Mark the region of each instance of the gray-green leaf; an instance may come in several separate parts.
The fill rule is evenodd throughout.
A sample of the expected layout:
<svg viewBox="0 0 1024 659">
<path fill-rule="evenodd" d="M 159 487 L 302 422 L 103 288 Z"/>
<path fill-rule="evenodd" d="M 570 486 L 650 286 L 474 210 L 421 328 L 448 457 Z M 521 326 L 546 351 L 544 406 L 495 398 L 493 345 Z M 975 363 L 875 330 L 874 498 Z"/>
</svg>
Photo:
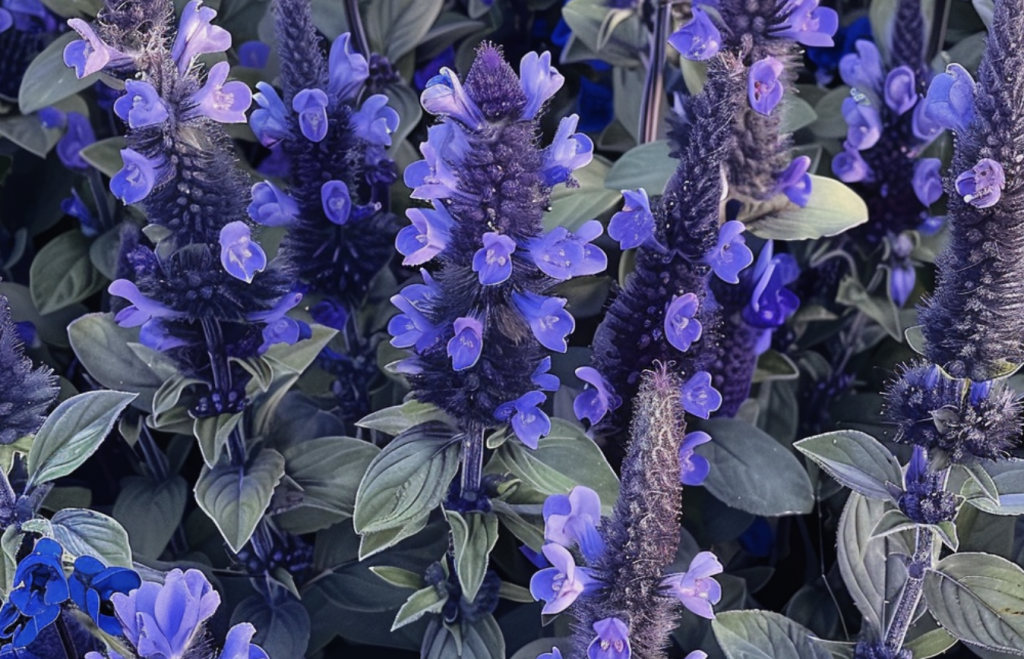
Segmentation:
<svg viewBox="0 0 1024 659">
<path fill-rule="evenodd" d="M 242 467 L 221 463 L 212 469 L 204 466 L 194 489 L 197 503 L 215 524 L 232 550 L 238 552 L 248 541 L 268 506 L 274 489 L 285 472 L 285 458 L 275 450 L 263 448 L 249 464 Z"/>
<path fill-rule="evenodd" d="M 891 483 L 897 486 L 902 486 L 902 471 L 898 462 L 888 449 L 868 434 L 854 430 L 840 430 L 802 439 L 793 446 L 811 459 L 843 485 L 869 497 L 886 500 L 891 498 L 885 483 Z"/>
<path fill-rule="evenodd" d="M 112 515 L 125 527 L 133 550 L 138 556 L 149 559 L 157 559 L 163 551 L 181 522 L 188 497 L 188 483 L 180 476 L 176 475 L 167 481 L 159 482 L 147 477 L 131 476 L 122 480 L 122 488 L 114 505 Z"/>
<path fill-rule="evenodd" d="M 776 612 L 746 610 L 719 613 L 712 625 L 715 636 L 728 659 L 831 659 L 830 652 L 812 641 L 812 632 Z"/>
<path fill-rule="evenodd" d="M 489 560 L 489 556 L 498 539 L 498 522 L 495 514 L 470 512 L 463 516 L 454 511 L 446 511 L 446 516 L 451 527 L 455 562 L 457 575 L 465 597 L 470 602 L 474 601 L 485 575 Z"/>
<path fill-rule="evenodd" d="M 114 519 L 92 510 L 68 508 L 57 512 L 50 521 L 54 538 L 73 556 L 91 556 L 100 560 L 108 566 L 132 567 L 132 556 L 127 531 Z"/>
</svg>

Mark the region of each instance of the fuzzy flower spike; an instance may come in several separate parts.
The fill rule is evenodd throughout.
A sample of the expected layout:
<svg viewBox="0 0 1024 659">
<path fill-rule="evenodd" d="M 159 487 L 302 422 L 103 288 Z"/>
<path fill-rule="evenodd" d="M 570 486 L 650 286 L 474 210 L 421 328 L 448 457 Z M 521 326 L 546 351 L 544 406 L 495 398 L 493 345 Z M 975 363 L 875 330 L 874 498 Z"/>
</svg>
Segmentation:
<svg viewBox="0 0 1024 659">
<path fill-rule="evenodd" d="M 44 367 L 34 369 L 31 359 L 25 356 L 23 343 L 16 324 L 12 321 L 10 308 L 6 296 L 0 295 L 0 384 L 0 445 L 11 444 L 23 436 L 35 433 L 43 423 L 45 412 L 56 398 L 58 391 L 56 380 L 50 368 Z"/>
</svg>

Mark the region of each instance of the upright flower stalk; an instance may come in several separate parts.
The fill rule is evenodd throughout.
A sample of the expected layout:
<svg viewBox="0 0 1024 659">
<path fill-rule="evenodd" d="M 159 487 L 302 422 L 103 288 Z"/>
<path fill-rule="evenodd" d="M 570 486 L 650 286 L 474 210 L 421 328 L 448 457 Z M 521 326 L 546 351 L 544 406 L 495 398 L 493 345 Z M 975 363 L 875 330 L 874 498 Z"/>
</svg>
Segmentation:
<svg viewBox="0 0 1024 659">
<path fill-rule="evenodd" d="M 45 413 L 56 399 L 58 391 L 56 379 L 51 369 L 44 366 L 35 369 L 31 359 L 24 354 L 24 344 L 19 334 L 18 326 L 12 321 L 10 307 L 6 296 L 0 295 L 0 383 L 0 445 L 8 445 L 27 435 L 35 433 L 43 423 Z M 12 511 L 0 511 L 0 521 L 6 520 Z"/>
</svg>

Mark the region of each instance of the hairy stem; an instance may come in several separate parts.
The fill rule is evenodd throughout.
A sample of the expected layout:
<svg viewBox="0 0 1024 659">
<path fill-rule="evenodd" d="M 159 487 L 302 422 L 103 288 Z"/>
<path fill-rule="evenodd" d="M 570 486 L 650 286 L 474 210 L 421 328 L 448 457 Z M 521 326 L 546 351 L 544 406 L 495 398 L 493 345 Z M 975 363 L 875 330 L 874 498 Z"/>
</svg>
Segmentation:
<svg viewBox="0 0 1024 659">
<path fill-rule="evenodd" d="M 923 583 L 926 569 L 931 567 L 932 559 L 934 535 L 930 529 L 919 527 L 916 531 L 914 554 L 908 566 L 908 577 L 897 603 L 897 607 L 886 633 L 885 645 L 894 655 L 901 650 L 908 631 L 913 621 L 914 613 L 918 606 L 923 594 Z"/>
<path fill-rule="evenodd" d="M 476 425 L 471 425 L 464 434 L 462 440 L 462 467 L 461 496 L 464 501 L 475 501 L 478 497 L 481 487 L 484 447 L 484 429 Z"/>
</svg>

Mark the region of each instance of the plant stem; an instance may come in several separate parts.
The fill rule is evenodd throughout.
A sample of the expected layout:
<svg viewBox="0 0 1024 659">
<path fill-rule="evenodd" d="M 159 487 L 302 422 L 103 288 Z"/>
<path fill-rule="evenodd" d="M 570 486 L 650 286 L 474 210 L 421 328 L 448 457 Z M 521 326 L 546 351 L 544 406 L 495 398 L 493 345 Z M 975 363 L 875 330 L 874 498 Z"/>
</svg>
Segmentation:
<svg viewBox="0 0 1024 659">
<path fill-rule="evenodd" d="M 655 11 L 654 26 L 652 30 L 648 65 L 644 85 L 644 92 L 641 101 L 640 122 L 638 134 L 641 143 L 648 143 L 657 140 L 661 106 L 664 93 L 663 71 L 667 38 L 671 15 L 671 2 L 667 0 L 660 0 Z"/>
<path fill-rule="evenodd" d="M 370 49 L 364 26 L 362 22 L 359 10 L 359 0 L 345 0 L 344 5 L 346 18 L 356 51 L 368 59 L 370 54 Z"/>
<path fill-rule="evenodd" d="M 56 621 L 56 628 L 66 659 L 77 659 L 78 655 L 75 646 L 65 619 L 63 611 L 58 614 Z"/>
<path fill-rule="evenodd" d="M 950 7 L 952 3 L 948 0 L 936 0 L 935 4 L 934 13 L 937 20 L 933 23 L 928 46 L 926 50 L 926 57 L 925 64 L 928 65 L 938 54 L 944 43 L 948 25 Z"/>
<path fill-rule="evenodd" d="M 462 465 L 461 498 L 465 501 L 471 500 L 476 501 L 479 497 L 481 486 L 484 446 L 484 428 L 474 425 L 468 428 L 462 439 Z"/>
<path fill-rule="evenodd" d="M 932 563 L 932 550 L 934 539 L 933 530 L 919 527 L 915 532 L 915 550 L 908 568 L 908 577 L 897 603 L 896 611 L 889 625 L 885 639 L 885 647 L 895 656 L 902 648 L 907 633 L 913 621 L 913 617 L 923 594 L 923 582 L 926 569 L 930 568 Z"/>
</svg>

